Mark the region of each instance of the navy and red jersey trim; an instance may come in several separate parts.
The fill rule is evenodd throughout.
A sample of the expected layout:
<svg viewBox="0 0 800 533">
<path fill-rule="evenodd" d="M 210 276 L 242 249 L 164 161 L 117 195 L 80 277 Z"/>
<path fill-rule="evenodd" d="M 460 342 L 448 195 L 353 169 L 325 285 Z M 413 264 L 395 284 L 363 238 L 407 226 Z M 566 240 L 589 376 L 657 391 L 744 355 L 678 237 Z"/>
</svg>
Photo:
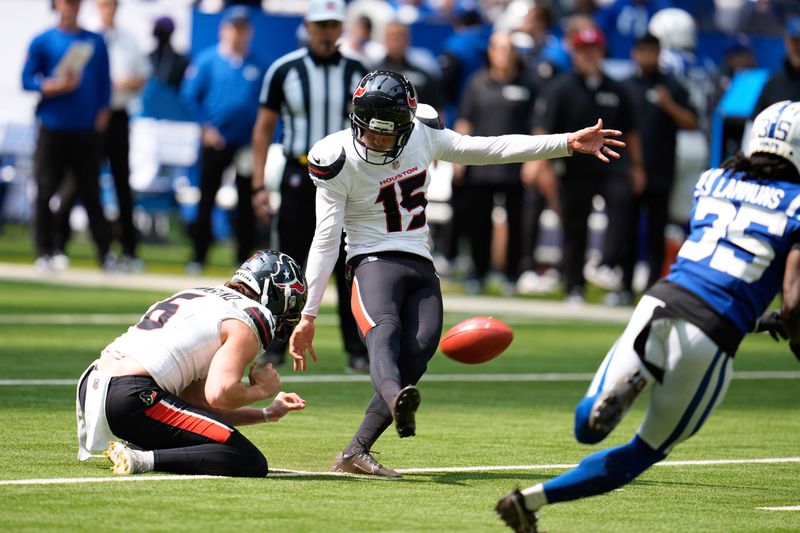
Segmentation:
<svg viewBox="0 0 800 533">
<path fill-rule="evenodd" d="M 244 309 L 244 310 L 254 323 L 256 327 L 263 348 L 266 348 L 271 339 L 270 332 L 270 325 L 268 320 L 261 310 L 255 307 L 249 307 Z"/>
<path fill-rule="evenodd" d="M 319 164 L 312 159 L 309 159 L 308 166 L 309 172 L 312 177 L 322 180 L 330 180 L 340 173 L 346 161 L 345 149 L 343 147 L 341 153 L 336 161 L 327 166 Z"/>
<path fill-rule="evenodd" d="M 435 118 L 420 117 L 416 117 L 418 121 L 426 126 L 436 130 L 442 130 L 445 128 L 444 124 L 438 114 Z"/>
</svg>

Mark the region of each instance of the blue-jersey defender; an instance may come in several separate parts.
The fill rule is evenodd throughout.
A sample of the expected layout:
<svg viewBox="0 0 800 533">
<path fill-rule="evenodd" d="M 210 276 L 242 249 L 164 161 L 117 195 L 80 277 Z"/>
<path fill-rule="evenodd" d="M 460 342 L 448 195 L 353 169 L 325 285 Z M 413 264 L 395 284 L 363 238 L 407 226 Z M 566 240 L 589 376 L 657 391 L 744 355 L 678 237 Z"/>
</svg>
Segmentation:
<svg viewBox="0 0 800 533">
<path fill-rule="evenodd" d="M 644 388 L 653 387 L 647 412 L 633 439 L 625 445 L 596 452 L 583 459 L 575 469 L 536 486 L 510 492 L 498 501 L 495 509 L 506 524 L 518 533 L 537 531 L 538 510 L 545 505 L 605 493 L 627 484 L 656 462 L 663 460 L 674 446 L 694 435 L 724 398 L 733 370 L 733 357 L 744 335 L 752 331 L 766 331 L 788 337 L 792 351 L 800 360 L 800 144 L 800 102 L 781 101 L 757 115 L 744 152 L 703 173 L 695 188 L 690 233 L 667 277 L 648 290 L 635 309 L 625 330 L 606 356 L 575 412 L 575 437 L 582 443 L 594 444 L 606 438 Z M 764 312 L 779 292 L 783 295 L 781 311 Z"/>
</svg>

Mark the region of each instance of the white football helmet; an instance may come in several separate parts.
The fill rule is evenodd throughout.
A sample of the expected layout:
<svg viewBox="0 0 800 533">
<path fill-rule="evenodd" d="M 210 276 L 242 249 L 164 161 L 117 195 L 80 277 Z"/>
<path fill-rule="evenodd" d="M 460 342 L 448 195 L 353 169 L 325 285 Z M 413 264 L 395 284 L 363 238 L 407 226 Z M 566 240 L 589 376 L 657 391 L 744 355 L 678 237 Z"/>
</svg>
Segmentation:
<svg viewBox="0 0 800 533">
<path fill-rule="evenodd" d="M 661 47 L 667 49 L 694 50 L 697 45 L 697 31 L 696 24 L 692 16 L 687 12 L 678 8 L 666 8 L 655 13 L 650 20 L 648 27 L 648 31 L 659 39 Z"/>
<path fill-rule="evenodd" d="M 756 116 L 745 147 L 744 154 L 748 157 L 755 153 L 768 153 L 777 155 L 791 162 L 800 173 L 800 103 L 786 100 L 771 105 Z"/>
</svg>

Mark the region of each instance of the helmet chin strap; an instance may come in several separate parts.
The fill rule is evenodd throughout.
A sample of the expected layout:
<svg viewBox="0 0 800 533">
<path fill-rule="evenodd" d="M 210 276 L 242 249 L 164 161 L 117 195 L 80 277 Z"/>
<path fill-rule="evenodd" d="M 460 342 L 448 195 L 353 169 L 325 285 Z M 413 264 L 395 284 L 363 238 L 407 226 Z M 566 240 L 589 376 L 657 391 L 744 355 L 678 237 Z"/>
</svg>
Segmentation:
<svg viewBox="0 0 800 533">
<path fill-rule="evenodd" d="M 385 165 L 390 163 L 397 159 L 402 151 L 403 147 L 398 146 L 398 142 L 396 140 L 394 146 L 387 150 L 377 150 L 369 148 L 364 142 L 354 136 L 353 141 L 357 153 L 365 162 L 376 165 Z"/>
</svg>

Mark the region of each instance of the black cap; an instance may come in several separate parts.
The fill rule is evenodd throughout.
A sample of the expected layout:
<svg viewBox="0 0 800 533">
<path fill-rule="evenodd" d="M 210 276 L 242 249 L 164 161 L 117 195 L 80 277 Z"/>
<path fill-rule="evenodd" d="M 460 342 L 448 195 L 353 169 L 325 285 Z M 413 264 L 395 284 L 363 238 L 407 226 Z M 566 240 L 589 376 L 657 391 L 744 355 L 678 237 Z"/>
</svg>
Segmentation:
<svg viewBox="0 0 800 533">
<path fill-rule="evenodd" d="M 661 46 L 658 37 L 649 32 L 647 32 L 636 40 L 636 46 L 645 45 Z"/>
</svg>

